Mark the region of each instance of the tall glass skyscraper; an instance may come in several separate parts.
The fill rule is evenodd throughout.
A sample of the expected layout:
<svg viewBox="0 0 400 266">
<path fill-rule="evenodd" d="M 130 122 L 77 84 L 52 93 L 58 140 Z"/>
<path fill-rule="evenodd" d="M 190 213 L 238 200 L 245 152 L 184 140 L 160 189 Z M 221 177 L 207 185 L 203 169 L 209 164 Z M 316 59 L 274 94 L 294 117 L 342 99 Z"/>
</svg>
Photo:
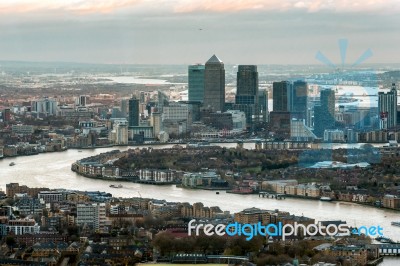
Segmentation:
<svg viewBox="0 0 400 266">
<path fill-rule="evenodd" d="M 288 81 L 283 81 L 279 82 L 273 82 L 273 111 L 276 112 L 289 112 L 291 105 L 290 107 L 291 99 L 290 101 L 291 89 L 291 83 Z"/>
<path fill-rule="evenodd" d="M 258 104 L 259 98 L 258 77 L 257 66 L 253 65 L 239 65 L 237 75 L 237 91 L 235 99 L 235 104 L 234 108 L 240 110 L 244 112 L 246 116 L 246 121 L 248 125 L 253 124 L 253 120 L 259 117 L 260 109 Z"/>
<path fill-rule="evenodd" d="M 323 137 L 325 129 L 335 129 L 335 91 L 331 89 L 325 89 L 320 92 L 320 105 L 314 106 L 314 134 L 319 137 Z"/>
<path fill-rule="evenodd" d="M 205 64 L 205 76 L 204 99 L 203 106 L 208 109 L 214 112 L 220 111 L 224 111 L 225 97 L 225 72 L 223 63 L 217 56 L 213 55 Z"/>
<path fill-rule="evenodd" d="M 308 87 L 306 82 L 304 81 L 299 80 L 294 82 L 293 83 L 290 99 L 291 101 L 291 112 L 297 112 L 301 114 L 303 120 L 304 119 L 306 118 L 307 107 L 308 97 Z"/>
<path fill-rule="evenodd" d="M 139 126 L 139 100 L 135 98 L 131 97 L 133 98 L 129 99 L 128 110 L 128 115 L 129 127 Z"/>
<path fill-rule="evenodd" d="M 188 68 L 188 93 L 189 101 L 194 101 L 203 102 L 204 100 L 204 84 L 205 66 L 200 64 L 196 64 L 198 65 L 190 65 Z"/>
</svg>

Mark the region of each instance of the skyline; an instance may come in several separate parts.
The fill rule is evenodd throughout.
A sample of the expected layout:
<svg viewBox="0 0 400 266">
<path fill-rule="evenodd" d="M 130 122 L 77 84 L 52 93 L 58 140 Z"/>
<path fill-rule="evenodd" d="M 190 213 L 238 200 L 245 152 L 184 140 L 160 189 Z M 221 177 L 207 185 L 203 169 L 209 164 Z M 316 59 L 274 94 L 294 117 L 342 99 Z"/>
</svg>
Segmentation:
<svg viewBox="0 0 400 266">
<path fill-rule="evenodd" d="M 372 50 L 373 56 L 364 63 L 400 63 L 396 45 L 400 40 L 400 36 L 394 33 L 400 29 L 400 19 L 397 15 L 400 11 L 400 3 L 396 1 L 320 1 L 316 0 L 304 1 L 261 1 L 257 0 L 239 1 L 187 1 L 183 0 L 171 1 L 134 0 L 118 1 L 48 1 L 19 0 L 0 2 L 0 26 L 4 27 L 0 34 L 0 61 L 66 62 L 118 64 L 182 64 L 187 65 L 205 62 L 212 54 L 216 54 L 225 64 L 281 64 L 298 65 L 307 64 L 314 65 L 323 64 L 315 58 L 319 51 L 334 63 L 340 63 L 340 52 L 337 41 L 344 38 L 348 40 L 348 47 L 346 63 L 351 65 L 368 49 Z"/>
</svg>

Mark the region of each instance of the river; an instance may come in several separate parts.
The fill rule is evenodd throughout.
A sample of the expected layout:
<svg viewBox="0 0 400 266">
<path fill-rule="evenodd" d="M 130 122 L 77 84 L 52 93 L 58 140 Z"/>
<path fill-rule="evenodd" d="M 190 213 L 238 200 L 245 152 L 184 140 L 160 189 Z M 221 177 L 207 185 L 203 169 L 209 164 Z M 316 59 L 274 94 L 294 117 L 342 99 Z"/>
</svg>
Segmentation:
<svg viewBox="0 0 400 266">
<path fill-rule="evenodd" d="M 86 178 L 75 173 L 70 170 L 71 164 L 77 160 L 115 149 L 117 148 L 102 148 L 100 149 L 69 150 L 62 152 L 50 153 L 12 158 L 5 158 L 0 160 L 0 186 L 4 191 L 7 183 L 16 182 L 32 187 L 38 187 L 61 188 L 92 191 L 104 191 L 109 192 L 118 197 L 140 197 L 163 199 L 169 201 L 194 203 L 202 202 L 207 206 L 220 206 L 222 210 L 236 212 L 251 207 L 256 207 L 266 209 L 280 209 L 296 215 L 302 215 L 314 218 L 318 221 L 325 220 L 344 220 L 352 226 L 365 226 L 381 225 L 386 236 L 400 242 L 400 228 L 391 225 L 391 221 L 400 221 L 400 213 L 396 211 L 375 208 L 351 203 L 339 202 L 323 202 L 314 200 L 294 199 L 277 200 L 273 199 L 260 198 L 256 195 L 244 195 L 228 194 L 222 191 L 218 195 L 213 191 L 184 189 L 178 188 L 174 185 L 159 186 L 121 182 L 124 188 L 110 188 L 109 185 L 115 182 Z M 172 147 L 172 145 L 151 146 L 156 149 Z M 236 147 L 234 143 L 221 144 L 226 147 Z M 247 143 L 244 148 L 253 148 L 254 144 Z M 9 162 L 15 162 L 15 166 L 9 166 Z M 382 265 L 391 265 L 389 260 Z M 127 146 L 119 149 L 126 150 Z"/>
</svg>

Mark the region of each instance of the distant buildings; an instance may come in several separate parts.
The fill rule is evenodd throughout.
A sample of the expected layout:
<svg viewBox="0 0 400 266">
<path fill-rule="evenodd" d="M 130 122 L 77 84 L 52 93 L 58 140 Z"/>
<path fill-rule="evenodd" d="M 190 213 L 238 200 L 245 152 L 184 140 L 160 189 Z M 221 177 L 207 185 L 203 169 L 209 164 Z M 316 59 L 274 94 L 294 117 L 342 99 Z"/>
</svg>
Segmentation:
<svg viewBox="0 0 400 266">
<path fill-rule="evenodd" d="M 58 106 L 58 102 L 56 100 L 51 98 L 45 97 L 46 98 L 36 100 L 31 102 L 32 108 L 32 112 L 36 113 L 37 117 L 42 116 L 52 116 L 57 115 Z"/>
<path fill-rule="evenodd" d="M 188 68 L 188 93 L 189 101 L 194 101 L 203 102 L 204 100 L 205 75 L 205 66 L 200 64 L 196 64 L 198 65 L 190 65 Z"/>
<path fill-rule="evenodd" d="M 395 127 L 397 123 L 397 91 L 395 83 L 393 83 L 390 91 L 386 93 L 382 92 L 378 92 L 378 109 L 380 121 L 380 129 L 387 129 Z"/>
<path fill-rule="evenodd" d="M 210 110 L 214 112 L 223 111 L 225 102 L 225 71 L 223 62 L 216 56 L 214 55 L 205 63 L 205 77 L 204 98 L 203 107 Z"/>
</svg>

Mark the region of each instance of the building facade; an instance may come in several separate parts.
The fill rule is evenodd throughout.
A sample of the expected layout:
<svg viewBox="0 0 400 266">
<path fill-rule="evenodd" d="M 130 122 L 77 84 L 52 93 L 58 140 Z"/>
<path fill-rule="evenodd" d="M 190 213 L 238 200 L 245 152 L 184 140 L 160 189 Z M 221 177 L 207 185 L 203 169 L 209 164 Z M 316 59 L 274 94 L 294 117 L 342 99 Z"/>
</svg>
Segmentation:
<svg viewBox="0 0 400 266">
<path fill-rule="evenodd" d="M 378 92 L 378 109 L 380 121 L 380 129 L 387 129 L 395 127 L 397 122 L 397 91 L 395 83 L 393 83 L 390 91 L 386 93 L 382 92 Z"/>
<path fill-rule="evenodd" d="M 205 63 L 205 79 L 204 96 L 204 100 L 203 104 L 204 108 L 209 109 L 214 112 L 223 111 L 225 103 L 225 71 L 223 62 L 217 57 L 214 55 Z"/>
<path fill-rule="evenodd" d="M 201 64 L 198 64 L 194 65 L 190 65 L 188 68 L 188 93 L 189 101 L 194 101 L 203 102 L 204 98 L 204 88 L 205 70 L 205 66 Z"/>
</svg>

